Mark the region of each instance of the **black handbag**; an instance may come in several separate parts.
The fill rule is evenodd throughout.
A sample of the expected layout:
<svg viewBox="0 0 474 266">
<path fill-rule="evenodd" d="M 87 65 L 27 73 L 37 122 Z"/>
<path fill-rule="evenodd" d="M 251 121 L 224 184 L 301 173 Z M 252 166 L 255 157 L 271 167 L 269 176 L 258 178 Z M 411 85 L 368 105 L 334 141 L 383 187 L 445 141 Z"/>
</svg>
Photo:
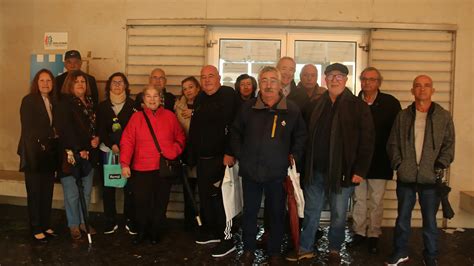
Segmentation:
<svg viewBox="0 0 474 266">
<path fill-rule="evenodd" d="M 178 184 L 182 182 L 183 166 L 181 161 L 178 156 L 178 158 L 173 160 L 165 158 L 162 152 L 159 144 L 148 117 L 144 110 L 143 111 L 144 117 L 148 126 L 156 147 L 160 155 L 160 163 L 159 176 L 166 179 L 173 184 Z"/>
</svg>

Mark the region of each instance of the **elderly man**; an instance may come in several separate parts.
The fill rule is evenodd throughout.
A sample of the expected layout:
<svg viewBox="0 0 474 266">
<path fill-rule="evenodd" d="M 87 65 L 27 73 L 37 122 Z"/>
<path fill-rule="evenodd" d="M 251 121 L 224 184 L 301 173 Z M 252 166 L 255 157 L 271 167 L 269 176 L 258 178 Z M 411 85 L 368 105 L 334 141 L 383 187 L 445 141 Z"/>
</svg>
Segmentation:
<svg viewBox="0 0 474 266">
<path fill-rule="evenodd" d="M 202 90 L 195 99 L 195 107 L 190 126 L 189 139 L 189 146 L 191 153 L 191 164 L 197 164 L 197 179 L 201 209 L 203 213 L 203 230 L 199 233 L 196 243 L 200 244 L 219 243 L 212 251 L 212 257 L 223 257 L 235 250 L 235 246 L 231 233 L 232 221 L 227 222 L 224 209 L 220 184 L 223 178 L 226 164 L 231 167 L 234 163 L 234 158 L 230 146 L 229 131 L 238 107 L 238 98 L 233 88 L 221 85 L 218 71 L 215 66 L 208 65 L 201 68 L 201 84 Z"/>
<path fill-rule="evenodd" d="M 444 171 L 454 161 L 455 134 L 453 121 L 450 114 L 438 104 L 433 102 L 431 98 L 435 90 L 432 79 L 426 75 L 421 75 L 414 78 L 412 91 L 415 102 L 399 113 L 395 120 L 387 145 L 387 150 L 393 169 L 397 171 L 397 186 L 396 190 L 398 203 L 398 214 L 394 234 L 394 250 L 386 265 L 397 265 L 408 260 L 408 241 L 411 229 L 411 214 L 416 201 L 416 193 L 421 207 L 423 226 L 423 238 L 424 242 L 423 261 L 425 266 L 438 265 L 436 260 L 438 253 L 437 245 L 438 231 L 436 221 L 436 215 L 441 201 L 436 189 L 436 184 Z"/>
<path fill-rule="evenodd" d="M 166 89 L 167 80 L 166 75 L 163 69 L 159 68 L 156 68 L 151 71 L 149 78 L 149 85 L 152 85 L 160 91 L 161 103 L 165 109 L 175 112 L 174 111 L 175 96 L 171 93 L 167 92 Z M 140 110 L 143 102 L 143 93 L 139 93 L 136 97 L 136 108 Z"/>
<path fill-rule="evenodd" d="M 57 93 L 59 93 L 69 72 L 71 71 L 80 70 L 82 65 L 82 61 L 80 52 L 76 50 L 70 50 L 65 53 L 64 60 L 64 66 L 67 71 L 56 77 L 55 80 L 56 87 L 55 87 L 57 95 L 61 95 Z M 95 78 L 92 76 L 87 74 L 87 82 L 90 89 L 91 95 L 95 108 L 98 106 L 99 100 L 98 90 Z"/>
<path fill-rule="evenodd" d="M 326 197 L 329 201 L 331 216 L 329 235 L 329 263 L 339 265 L 341 259 L 339 252 L 345 237 L 346 214 L 348 206 L 348 201 L 352 194 L 355 186 L 365 179 L 369 169 L 374 145 L 374 129 L 372 117 L 368 105 L 353 95 L 349 89 L 345 87 L 347 81 L 348 69 L 345 65 L 335 63 L 328 66 L 325 70 L 325 78 L 328 89 L 315 103 L 308 125 L 309 139 L 306 150 L 304 178 L 305 208 L 303 226 L 300 242 L 300 250 L 296 250 L 288 255 L 287 259 L 291 261 L 315 257 L 313 250 L 315 233 L 319 225 L 320 217 Z"/>
<path fill-rule="evenodd" d="M 293 100 L 300 108 L 304 117 L 312 110 L 309 103 L 314 101 L 318 99 L 327 89 L 323 87 L 320 87 L 317 81 L 318 75 L 318 71 L 316 67 L 312 64 L 306 64 L 302 69 L 300 75 L 300 81 L 295 92 L 294 96 L 290 95 L 289 99 Z"/>
<path fill-rule="evenodd" d="M 242 224 L 243 231 L 244 253 L 240 261 L 246 265 L 251 265 L 255 257 L 254 252 L 256 248 L 257 218 L 263 192 L 267 200 L 265 207 L 270 216 L 271 229 L 267 243 L 267 253 L 270 258 L 270 265 L 275 264 L 281 259 L 280 252 L 284 230 L 285 193 L 283 187 L 283 182 L 287 174 L 287 170 L 290 163 L 288 158 L 300 159 L 303 151 L 306 139 L 306 128 L 298 108 L 293 102 L 288 102 L 281 92 L 281 83 L 280 72 L 274 67 L 267 66 L 261 70 L 258 77 L 260 92 L 259 96 L 243 104 L 233 124 L 231 138 L 232 147 L 239 162 L 239 174 L 243 179 L 244 210 Z"/>
<path fill-rule="evenodd" d="M 281 75 L 281 80 L 282 92 L 284 96 L 288 97 L 292 92 L 295 93 L 296 87 L 296 85 L 294 81 L 294 76 L 296 69 L 296 63 L 293 58 L 286 56 L 281 58 L 280 59 L 277 64 L 276 68 L 280 71 Z"/>
<path fill-rule="evenodd" d="M 361 243 L 368 237 L 368 248 L 369 252 L 374 254 L 378 252 L 377 241 L 382 232 L 381 227 L 383 216 L 383 199 L 387 180 L 392 180 L 393 174 L 385 147 L 395 118 L 401 108 L 399 101 L 394 97 L 379 91 L 383 78 L 380 72 L 375 67 L 368 67 L 362 71 L 360 78 L 362 90 L 358 96 L 369 105 L 373 119 L 376 135 L 374 153 L 369 171 L 365 180 L 355 187 L 355 202 L 353 212 L 353 229 L 355 233 L 352 241 L 348 246 L 355 246 Z"/>
</svg>

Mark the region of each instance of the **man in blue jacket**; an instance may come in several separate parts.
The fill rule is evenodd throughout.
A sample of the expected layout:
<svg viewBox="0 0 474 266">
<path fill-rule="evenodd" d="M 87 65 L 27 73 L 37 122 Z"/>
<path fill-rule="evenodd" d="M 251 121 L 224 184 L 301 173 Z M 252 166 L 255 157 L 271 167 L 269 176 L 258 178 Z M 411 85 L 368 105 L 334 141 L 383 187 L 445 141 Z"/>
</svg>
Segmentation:
<svg viewBox="0 0 474 266">
<path fill-rule="evenodd" d="M 294 164 L 294 160 L 298 161 L 301 157 L 306 139 L 306 128 L 298 107 L 292 102 L 287 100 L 281 90 L 281 74 L 275 67 L 267 66 L 261 70 L 258 77 L 260 92 L 257 98 L 250 100 L 243 104 L 233 124 L 231 131 L 231 146 L 239 162 L 239 174 L 242 178 L 244 201 L 244 206 L 242 226 L 243 230 L 244 253 L 241 258 L 241 262 L 246 265 L 251 265 L 254 259 L 254 252 L 256 248 L 257 222 L 257 217 L 261 202 L 263 192 L 267 200 L 265 206 L 269 211 L 271 228 L 267 245 L 267 253 L 270 258 L 270 265 L 277 264 L 281 260 L 280 252 L 284 231 L 285 194 L 283 184 L 290 164 Z"/>
</svg>

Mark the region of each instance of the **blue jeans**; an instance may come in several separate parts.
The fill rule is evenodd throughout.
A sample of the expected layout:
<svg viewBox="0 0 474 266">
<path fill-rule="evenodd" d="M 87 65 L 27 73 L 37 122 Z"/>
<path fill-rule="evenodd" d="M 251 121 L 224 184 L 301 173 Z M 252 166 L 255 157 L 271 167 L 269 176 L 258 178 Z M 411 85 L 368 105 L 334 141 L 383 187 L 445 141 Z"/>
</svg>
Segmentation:
<svg viewBox="0 0 474 266">
<path fill-rule="evenodd" d="M 79 195 L 78 188 L 76 184 L 76 179 L 72 176 L 67 176 L 60 179 L 63 187 L 65 208 L 67 218 L 68 222 L 68 227 L 72 227 L 79 226 L 80 223 L 84 223 L 84 219 L 82 213 L 79 199 Z M 87 207 L 90 203 L 93 181 L 93 175 L 94 171 L 92 169 L 86 176 L 82 177 L 82 181 L 84 189 L 84 193 L 86 201 Z"/>
<path fill-rule="evenodd" d="M 262 197 L 262 193 L 265 193 L 265 206 L 270 216 L 270 224 L 271 228 L 269 238 L 267 242 L 267 251 L 269 256 L 280 254 L 284 231 L 285 203 L 286 196 L 283 184 L 283 178 L 276 180 L 260 183 L 250 180 L 247 178 L 243 178 L 242 181 L 244 202 L 242 223 L 244 250 L 247 251 L 255 251 L 256 247 L 257 223 L 257 216 L 260 208 Z"/>
<path fill-rule="evenodd" d="M 418 185 L 397 183 L 397 189 L 396 189 L 398 204 L 398 215 L 396 221 L 394 236 L 394 254 L 402 256 L 408 256 L 408 241 L 411 231 L 411 223 L 412 213 L 416 200 L 416 194 L 418 191 L 419 201 L 422 214 L 424 247 L 423 256 L 429 258 L 435 258 L 438 254 L 437 244 L 438 232 L 436 221 L 436 216 L 440 203 L 440 199 L 434 186 L 426 185 Z"/>
<path fill-rule="evenodd" d="M 326 199 L 325 178 L 322 173 L 315 172 L 311 184 L 306 184 L 304 189 L 305 203 L 303 226 L 300 239 L 300 250 L 304 252 L 313 251 L 315 233 L 319 226 L 321 214 Z M 339 251 L 345 238 L 345 230 L 348 202 L 349 199 L 353 193 L 355 187 L 341 187 L 341 192 L 339 193 L 332 192 L 328 195 L 330 206 L 330 212 L 331 216 L 329 234 L 329 250 L 334 251 Z"/>
</svg>

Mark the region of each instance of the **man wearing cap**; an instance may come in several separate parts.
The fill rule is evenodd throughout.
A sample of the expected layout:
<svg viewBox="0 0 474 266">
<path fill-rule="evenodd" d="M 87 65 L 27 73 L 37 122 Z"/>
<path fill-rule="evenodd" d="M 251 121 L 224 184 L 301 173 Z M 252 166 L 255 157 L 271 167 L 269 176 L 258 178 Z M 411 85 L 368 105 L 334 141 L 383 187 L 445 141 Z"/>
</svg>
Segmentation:
<svg viewBox="0 0 474 266">
<path fill-rule="evenodd" d="M 56 88 L 56 95 L 60 95 L 61 89 L 66 78 L 69 72 L 69 71 L 80 70 L 82 65 L 81 55 L 79 51 L 75 50 L 70 50 L 65 53 L 64 60 L 64 65 L 67 71 L 63 73 L 55 78 Z M 91 96 L 95 107 L 97 107 L 99 101 L 98 90 L 95 78 L 87 73 L 87 81 L 91 92 Z"/>
<path fill-rule="evenodd" d="M 347 81 L 348 69 L 345 65 L 335 63 L 328 66 L 325 71 L 325 79 L 328 89 L 315 103 L 308 122 L 308 141 L 306 151 L 304 178 L 305 212 L 300 241 L 300 249 L 289 254 L 286 260 L 293 261 L 303 259 L 312 258 L 316 256 L 313 250 L 315 234 L 319 224 L 322 209 L 327 198 L 330 206 L 331 218 L 328 237 L 329 241 L 329 253 L 328 258 L 329 264 L 340 264 L 341 258 L 339 253 L 345 238 L 346 215 L 348 206 L 348 202 L 354 191 L 354 186 L 360 183 L 367 174 L 370 166 L 375 137 L 373 121 L 368 105 L 358 98 L 345 86 Z"/>
</svg>

